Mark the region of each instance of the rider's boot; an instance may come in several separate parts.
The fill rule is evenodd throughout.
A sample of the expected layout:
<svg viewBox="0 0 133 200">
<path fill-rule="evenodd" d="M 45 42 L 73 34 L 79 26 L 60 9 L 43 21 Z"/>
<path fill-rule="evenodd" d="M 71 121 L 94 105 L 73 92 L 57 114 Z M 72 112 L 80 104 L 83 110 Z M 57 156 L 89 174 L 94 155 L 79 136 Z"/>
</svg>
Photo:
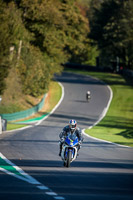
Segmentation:
<svg viewBox="0 0 133 200">
<path fill-rule="evenodd" d="M 59 156 L 61 156 L 61 149 L 59 152 Z"/>
<path fill-rule="evenodd" d="M 61 156 L 62 149 L 62 145 L 60 145 L 59 157 L 60 156 Z"/>
<path fill-rule="evenodd" d="M 77 151 L 77 156 L 79 156 L 80 145 L 79 144 Z"/>
</svg>

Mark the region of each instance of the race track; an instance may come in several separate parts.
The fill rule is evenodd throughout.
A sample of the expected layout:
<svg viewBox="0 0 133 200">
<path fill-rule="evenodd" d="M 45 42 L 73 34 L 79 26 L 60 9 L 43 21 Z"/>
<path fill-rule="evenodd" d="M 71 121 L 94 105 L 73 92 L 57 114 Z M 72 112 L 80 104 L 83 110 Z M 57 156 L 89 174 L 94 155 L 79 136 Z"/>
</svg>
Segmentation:
<svg viewBox="0 0 133 200">
<path fill-rule="evenodd" d="M 63 167 L 63 163 L 58 155 L 59 149 L 58 143 L 59 139 L 58 135 L 70 119 L 76 119 L 80 128 L 84 129 L 96 123 L 102 115 L 108 104 L 110 97 L 110 90 L 105 84 L 95 79 L 81 75 L 77 75 L 68 73 L 63 73 L 62 76 L 57 77 L 57 80 L 63 85 L 65 93 L 64 98 L 59 107 L 55 110 L 56 111 L 40 124 L 24 130 L 7 133 L 0 135 L 0 152 L 14 164 L 24 170 L 29 176 L 34 178 L 27 182 L 17 178 L 17 176 L 11 176 L 0 169 L 0 200 L 50 200 L 54 199 L 77 200 L 133 200 L 133 148 L 129 148 L 106 142 L 95 140 L 88 137 L 84 136 L 84 141 L 77 160 L 72 163 L 70 168 Z M 91 93 L 91 98 L 90 103 L 86 102 L 85 96 L 88 89 Z M 37 181 L 35 184 L 33 180 Z"/>
</svg>

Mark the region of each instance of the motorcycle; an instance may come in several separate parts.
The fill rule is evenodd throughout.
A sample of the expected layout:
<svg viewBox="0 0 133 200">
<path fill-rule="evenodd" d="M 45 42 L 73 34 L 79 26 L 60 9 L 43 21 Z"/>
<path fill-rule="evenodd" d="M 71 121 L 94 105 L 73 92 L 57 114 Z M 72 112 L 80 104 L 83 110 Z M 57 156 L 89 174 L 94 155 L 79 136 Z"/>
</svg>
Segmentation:
<svg viewBox="0 0 133 200">
<path fill-rule="evenodd" d="M 89 95 L 91 95 L 89 90 L 88 92 L 87 90 L 86 96 L 86 100 L 89 102 L 91 98 L 91 96 Z"/>
<path fill-rule="evenodd" d="M 70 167 L 70 163 L 74 161 L 77 157 L 77 155 L 79 143 L 78 137 L 72 134 L 68 134 L 68 135 L 65 139 L 63 143 L 62 148 L 61 157 L 64 163 L 65 168 L 66 167 Z"/>
</svg>

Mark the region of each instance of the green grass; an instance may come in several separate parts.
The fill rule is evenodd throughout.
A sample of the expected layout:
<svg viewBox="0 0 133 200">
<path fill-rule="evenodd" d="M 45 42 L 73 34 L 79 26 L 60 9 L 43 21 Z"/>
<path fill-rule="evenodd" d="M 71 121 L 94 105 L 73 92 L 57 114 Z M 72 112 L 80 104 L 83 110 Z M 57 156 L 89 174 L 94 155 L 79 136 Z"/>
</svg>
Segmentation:
<svg viewBox="0 0 133 200">
<path fill-rule="evenodd" d="M 7 123 L 7 130 L 10 131 L 8 130 L 13 130 L 25 127 L 28 125 L 15 124 L 13 124 Z"/>
<path fill-rule="evenodd" d="M 120 144 L 133 147 L 133 85 L 132 87 L 128 79 L 128 83 L 121 75 L 109 73 L 95 72 L 91 72 L 76 70 L 71 70 L 71 72 L 74 72 L 86 75 L 89 75 L 100 79 L 107 83 L 111 88 L 113 92 L 113 98 L 111 104 L 107 113 L 103 120 L 101 122 L 91 129 L 86 129 L 85 132 L 91 136 Z"/>
<path fill-rule="evenodd" d="M 23 109 L 21 107 L 15 104 L 11 104 L 7 106 L 3 105 L 0 105 L 0 113 L 3 114 L 12 113 L 21 111 Z"/>
</svg>

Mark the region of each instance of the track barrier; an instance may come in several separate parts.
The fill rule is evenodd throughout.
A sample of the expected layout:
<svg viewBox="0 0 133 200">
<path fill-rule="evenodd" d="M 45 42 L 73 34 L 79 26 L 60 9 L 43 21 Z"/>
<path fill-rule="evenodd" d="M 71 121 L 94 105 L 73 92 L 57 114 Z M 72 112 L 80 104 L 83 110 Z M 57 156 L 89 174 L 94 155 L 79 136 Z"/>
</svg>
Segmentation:
<svg viewBox="0 0 133 200">
<path fill-rule="evenodd" d="M 22 111 L 8 114 L 0 114 L 1 118 L 4 119 L 8 121 L 13 121 L 23 119 L 27 117 L 29 117 L 34 114 L 41 110 L 44 105 L 46 96 L 46 94 L 45 94 L 40 103 L 33 107 L 27 110 Z"/>
</svg>

